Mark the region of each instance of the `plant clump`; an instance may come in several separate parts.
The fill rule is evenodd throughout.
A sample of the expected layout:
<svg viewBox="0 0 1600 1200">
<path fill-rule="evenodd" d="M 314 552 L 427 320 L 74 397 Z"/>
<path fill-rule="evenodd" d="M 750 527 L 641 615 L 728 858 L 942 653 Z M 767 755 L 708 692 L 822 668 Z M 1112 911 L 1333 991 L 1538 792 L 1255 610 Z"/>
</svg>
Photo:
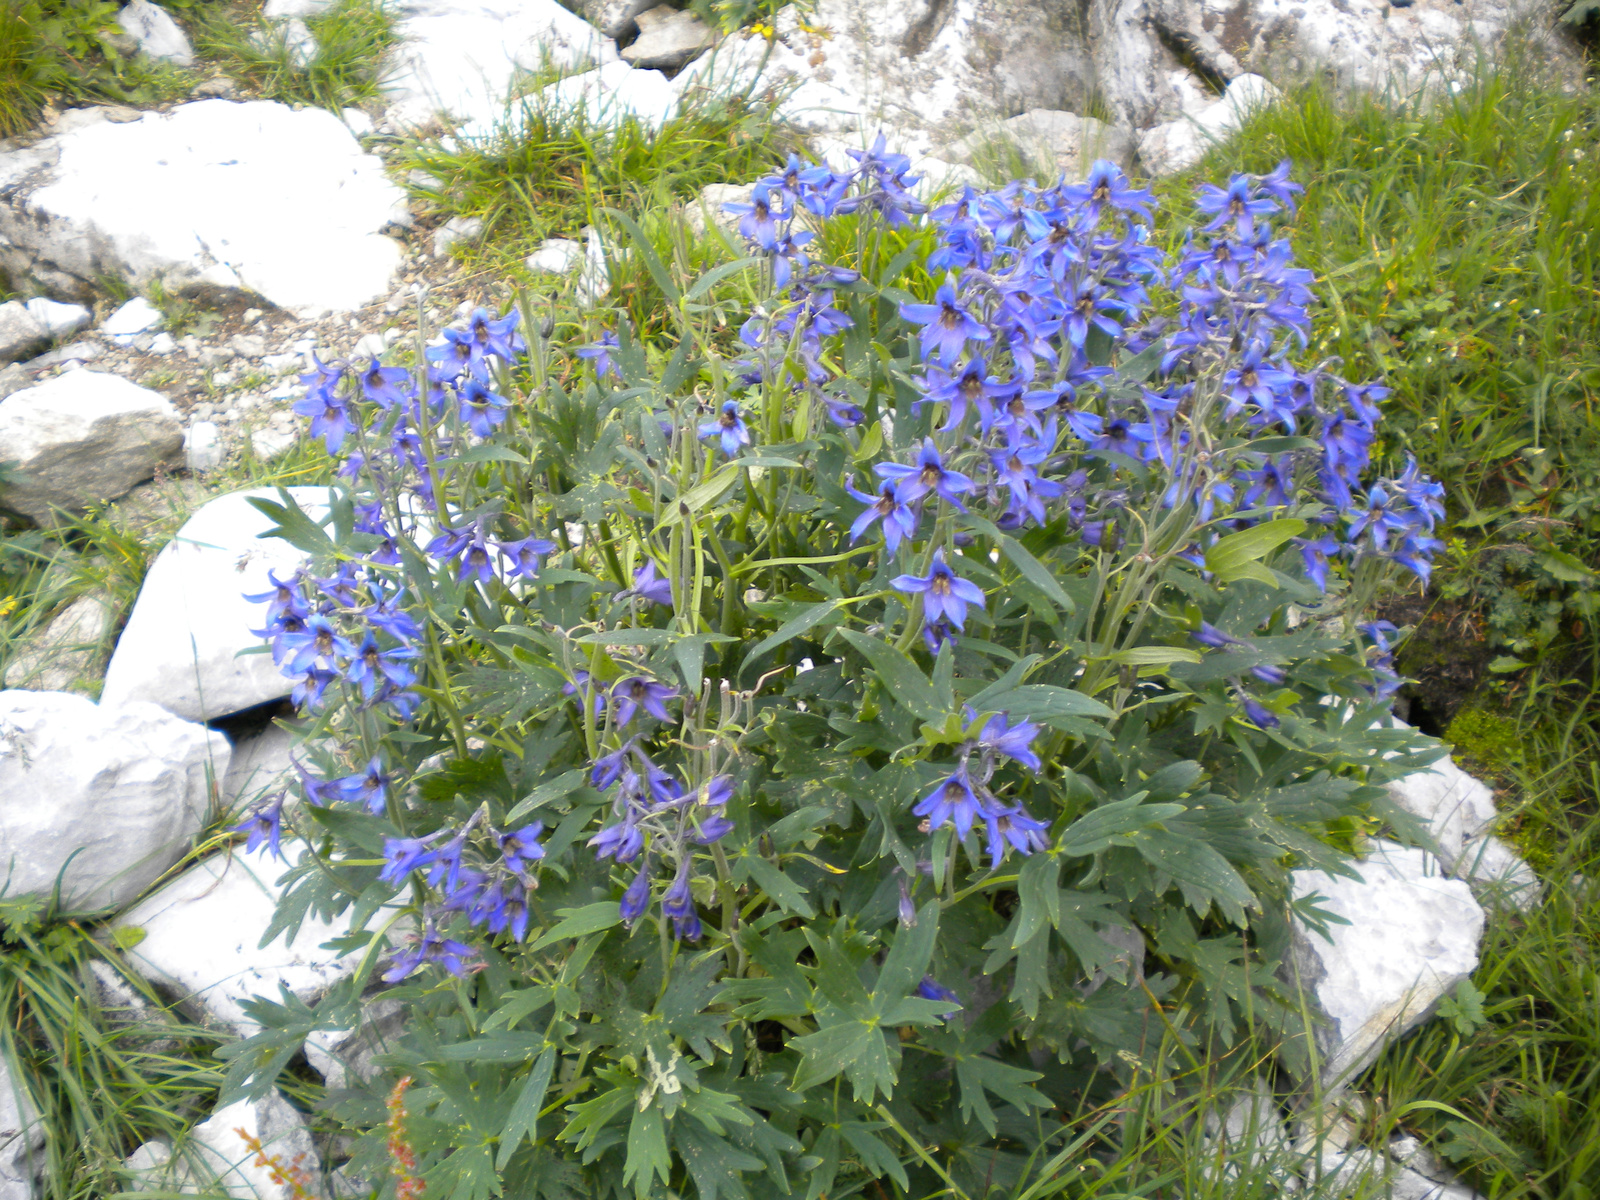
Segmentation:
<svg viewBox="0 0 1600 1200">
<path fill-rule="evenodd" d="M 1104 161 L 1082 182 L 966 190 L 929 211 L 882 137 L 845 171 L 792 158 L 733 210 L 749 253 L 693 281 L 676 278 L 629 218 L 616 213 L 664 297 L 669 339 L 645 344 L 627 325 L 558 341 L 554 312 L 478 312 L 404 362 L 318 362 L 298 409 L 340 464 L 328 520 L 260 501 L 314 563 L 262 596 L 265 636 L 303 714 L 298 782 L 242 822 L 252 844 L 291 860 L 277 927 L 347 911 L 359 969 L 316 1008 L 255 1004 L 264 1032 L 231 1049 L 230 1093 L 265 1089 L 310 1030 L 354 1024 L 364 988 L 380 982 L 408 1006 L 407 1030 L 383 1063 L 407 1081 L 404 1178 L 437 1195 L 683 1192 L 837 1195 L 875 1179 L 904 1191 L 1022 1189 L 1093 1149 L 1067 1119 L 1115 1101 L 1165 1036 L 1219 1050 L 1265 1028 L 1304 1069 L 1296 998 L 1276 979 L 1293 917 L 1317 924 L 1315 904 L 1288 901 L 1291 868 L 1350 869 L 1339 838 L 1387 810 L 1382 783 L 1429 760 L 1431 742 L 1388 721 L 1396 629 L 1360 616 L 1388 577 L 1428 577 L 1441 493 L 1412 466 L 1393 479 L 1367 478 L 1384 388 L 1304 360 L 1313 284 L 1277 228 L 1296 208 L 1288 167 L 1199 189 L 1196 226 L 1160 249 L 1149 196 Z M 393 1166 L 388 1077 L 332 1105 L 369 1179 Z M 717 314 L 747 296 L 736 334 Z"/>
</svg>

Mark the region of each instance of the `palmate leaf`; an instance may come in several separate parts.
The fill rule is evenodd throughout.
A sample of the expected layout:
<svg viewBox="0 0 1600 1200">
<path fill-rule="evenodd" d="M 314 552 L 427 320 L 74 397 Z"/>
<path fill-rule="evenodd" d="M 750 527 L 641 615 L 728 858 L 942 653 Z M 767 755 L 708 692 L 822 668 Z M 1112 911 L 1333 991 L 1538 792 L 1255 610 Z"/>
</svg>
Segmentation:
<svg viewBox="0 0 1600 1200">
<path fill-rule="evenodd" d="M 669 1182 L 671 1171 L 671 1157 L 666 1140 L 665 1121 L 661 1108 L 653 1104 L 634 1113 L 629 1128 L 626 1157 L 622 1179 L 623 1186 L 633 1183 L 636 1195 L 643 1200 L 651 1195 L 655 1178 L 659 1177 L 664 1188 Z"/>
<path fill-rule="evenodd" d="M 829 1000 L 817 1013 L 818 1031 L 795 1039 L 789 1044 L 802 1054 L 793 1085 L 799 1092 L 842 1074 L 850 1081 L 858 1102 L 870 1103 L 878 1093 L 891 1097 L 900 1061 L 900 1044 L 896 1026 L 938 1024 L 950 1005 L 913 996 L 927 970 L 937 938 L 939 903 L 930 901 L 918 914 L 916 926 L 898 931 L 871 994 L 860 983 L 836 941 L 812 940 L 818 954 L 817 987 Z"/>
</svg>

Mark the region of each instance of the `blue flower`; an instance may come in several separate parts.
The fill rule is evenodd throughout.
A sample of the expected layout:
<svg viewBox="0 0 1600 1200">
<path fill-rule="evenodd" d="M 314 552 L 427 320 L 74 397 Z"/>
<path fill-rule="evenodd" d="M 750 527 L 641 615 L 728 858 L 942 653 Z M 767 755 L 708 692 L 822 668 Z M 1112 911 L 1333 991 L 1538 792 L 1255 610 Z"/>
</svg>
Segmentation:
<svg viewBox="0 0 1600 1200">
<path fill-rule="evenodd" d="M 651 884 L 648 861 L 641 864 L 632 882 L 623 895 L 620 906 L 620 914 L 624 926 L 630 928 L 649 906 L 651 894 Z M 629 861 L 631 859 L 619 857 L 619 861 Z"/>
<path fill-rule="evenodd" d="M 287 582 L 278 578 L 274 569 L 269 568 L 268 579 L 270 590 L 262 593 L 244 595 L 243 599 L 252 603 L 268 603 L 267 620 L 269 624 L 291 613 L 303 618 L 310 613 L 300 587 L 301 576 L 297 571 Z"/>
<path fill-rule="evenodd" d="M 567 696 L 576 697 L 584 695 L 589 697 L 589 702 L 596 718 L 605 711 L 605 696 L 603 690 L 596 685 L 588 671 L 580 669 L 575 671 L 573 681 L 563 684 L 562 693 Z"/>
<path fill-rule="evenodd" d="M 699 433 L 702 439 L 718 437 L 724 453 L 731 457 L 737 454 L 741 446 L 752 444 L 750 433 L 740 414 L 737 401 L 729 400 L 724 402 L 717 418 L 700 424 Z"/>
<path fill-rule="evenodd" d="M 630 862 L 637 858 L 643 849 L 643 836 L 634 822 L 631 813 L 619 823 L 602 828 L 587 844 L 596 848 L 596 857 L 613 857 L 619 862 Z"/>
<path fill-rule="evenodd" d="M 368 630 L 358 651 L 349 662 L 345 674 L 349 682 L 359 687 L 364 699 L 371 701 L 381 682 L 385 680 L 396 689 L 406 689 L 416 681 L 416 673 L 406 662 L 419 656 L 419 651 L 406 645 L 381 650 L 372 632 Z"/>
<path fill-rule="evenodd" d="M 430 917 L 425 923 L 423 931 L 410 950 L 397 954 L 392 958 L 390 968 L 382 977 L 385 982 L 398 983 L 428 963 L 438 964 L 452 975 L 459 977 L 465 975 L 467 962 L 474 957 L 474 951 L 464 943 L 444 937 Z"/>
<path fill-rule="evenodd" d="M 408 400 L 412 393 L 410 372 L 400 367 L 384 367 L 375 356 L 369 366 L 359 377 L 363 393 L 367 399 L 385 409 L 389 409 Z"/>
<path fill-rule="evenodd" d="M 989 341 L 993 335 L 957 298 L 953 276 L 936 290 L 934 303 L 902 305 L 900 311 L 902 317 L 909 323 L 922 326 L 921 345 L 924 357 L 934 358 L 948 365 L 956 362 L 961 356 L 968 341 Z"/>
<path fill-rule="evenodd" d="M 517 541 L 499 542 L 497 546 L 499 552 L 510 560 L 509 574 L 532 579 L 536 576 L 542 564 L 541 559 L 557 550 L 556 544 L 546 539 L 531 536 Z"/>
<path fill-rule="evenodd" d="M 613 374 L 620 378 L 622 373 L 611 357 L 610 352 L 621 347 L 618 338 L 614 331 L 604 330 L 595 343 L 577 348 L 575 352 L 579 357 L 593 361 L 597 377 Z"/>
<path fill-rule="evenodd" d="M 435 834 L 425 838 L 385 838 L 383 854 L 385 863 L 379 874 L 379 879 L 398 885 L 413 871 L 418 870 L 433 863 L 438 856 L 430 847 L 430 842 L 439 835 Z"/>
<path fill-rule="evenodd" d="M 1093 162 L 1084 184 L 1062 186 L 1058 191 L 1064 200 L 1082 205 L 1097 213 L 1102 206 L 1109 206 L 1120 211 L 1137 212 L 1148 221 L 1155 198 L 1148 189 L 1133 189 L 1122 170 L 1114 163 L 1104 159 Z"/>
<path fill-rule="evenodd" d="M 984 594 L 978 586 L 955 575 L 945 560 L 943 547 L 934 552 L 928 575 L 920 578 L 906 573 L 891 580 L 891 586 L 903 592 L 923 595 L 924 621 L 931 626 L 943 617 L 957 630 L 963 629 L 969 605 L 985 608 Z"/>
<path fill-rule="evenodd" d="M 1042 768 L 1040 757 L 1032 750 L 1032 743 L 1040 734 L 1040 727 L 1025 719 L 1009 726 L 1007 714 L 995 714 L 986 723 L 976 739 L 980 746 L 1008 756 L 1032 771 L 1037 772 Z"/>
<path fill-rule="evenodd" d="M 333 782 L 333 787 L 339 799 L 351 803 L 362 803 L 375 815 L 382 815 L 386 807 L 390 779 L 383 771 L 380 757 L 374 756 L 362 773 L 342 778 Z"/>
<path fill-rule="evenodd" d="M 1249 668 L 1251 674 L 1261 681 L 1269 684 L 1281 686 L 1287 682 L 1287 674 L 1282 667 L 1263 663 Z"/>
<path fill-rule="evenodd" d="M 966 475 L 945 468 L 938 448 L 933 439 L 928 438 L 921 444 L 916 464 L 880 463 L 873 469 L 881 477 L 895 482 L 898 486 L 897 494 L 903 504 L 912 504 L 930 492 L 934 492 L 962 511 L 967 511 L 959 496 L 974 490 L 973 481 Z"/>
<path fill-rule="evenodd" d="M 310 433 L 315 437 L 322 437 L 329 455 L 337 453 L 354 426 L 350 413 L 343 400 L 335 394 L 330 385 L 313 386 L 303 398 L 293 405 L 293 410 L 298 414 L 311 417 Z"/>
<path fill-rule="evenodd" d="M 884 536 L 889 553 L 894 554 L 903 540 L 914 538 L 918 521 L 916 513 L 899 498 L 896 484 L 891 480 L 884 480 L 878 496 L 874 497 L 855 489 L 847 478 L 846 489 L 850 495 L 867 506 L 856 518 L 850 528 L 851 542 L 858 540 L 876 520 L 882 519 Z"/>
<path fill-rule="evenodd" d="M 1232 220 L 1239 238 L 1248 239 L 1254 231 L 1254 217 L 1270 215 L 1280 209 L 1276 201 L 1255 195 L 1249 176 L 1239 174 L 1232 177 L 1227 188 L 1223 189 L 1210 184 L 1202 184 L 1197 190 L 1196 208 L 1203 213 L 1214 214 L 1213 219 L 1202 228 L 1206 231 L 1215 231 Z"/>
<path fill-rule="evenodd" d="M 508 403 L 505 398 L 491 391 L 475 378 L 469 378 L 460 392 L 460 416 L 478 436 L 487 438 L 495 428 L 505 421 Z"/>
<path fill-rule="evenodd" d="M 792 214 L 781 209 L 782 193 L 777 198 L 779 203 L 774 205 L 773 189 L 770 183 L 763 181 L 752 188 L 750 203 L 729 202 L 722 205 L 723 210 L 732 215 L 740 215 L 739 231 L 745 239 L 767 250 L 773 249 L 778 239 L 778 222 L 788 220 Z"/>
<path fill-rule="evenodd" d="M 671 609 L 673 605 L 671 581 L 659 575 L 655 560 L 647 560 L 642 566 L 635 569 L 632 586 L 626 594 L 636 596 L 646 601 Z"/>
<path fill-rule="evenodd" d="M 1240 693 L 1240 701 L 1246 720 L 1263 730 L 1277 728 L 1280 724 L 1279 718 L 1255 699 L 1247 694 Z"/>
<path fill-rule="evenodd" d="M 925 976 L 918 985 L 915 993 L 922 999 L 946 1003 L 950 1006 L 939 1015 L 945 1017 L 953 1015 L 961 1006 L 958 996 L 952 991 L 940 984 L 931 976 Z"/>
<path fill-rule="evenodd" d="M 938 830 L 948 824 L 954 827 L 959 837 L 964 838 L 969 834 L 976 820 L 986 815 L 986 806 L 971 782 L 965 762 L 955 772 L 938 783 L 933 790 L 913 807 L 913 813 L 926 819 L 930 831 Z"/>
<path fill-rule="evenodd" d="M 631 676 L 619 680 L 611 689 L 611 700 L 614 707 L 618 727 L 627 726 L 641 706 L 651 715 L 662 721 L 669 721 L 671 716 L 664 706 L 664 702 L 677 696 L 677 690 L 669 685 L 656 681 L 644 676 Z"/>
<path fill-rule="evenodd" d="M 1048 848 L 1048 824 L 1035 819 L 1020 806 L 989 811 L 984 814 L 988 838 L 988 848 L 992 865 L 997 865 L 1005 856 L 1008 846 L 1025 856 Z"/>
<path fill-rule="evenodd" d="M 1207 622 L 1202 621 L 1198 629 L 1191 632 L 1191 636 L 1203 645 L 1214 648 L 1225 648 L 1236 645 L 1247 645 L 1245 641 L 1228 634 Z"/>
<path fill-rule="evenodd" d="M 514 832 L 497 832 L 495 836 L 507 868 L 519 874 L 524 866 L 544 857 L 545 849 L 536 841 L 545 826 L 537 821 Z"/>
<path fill-rule="evenodd" d="M 469 319 L 468 335 L 483 353 L 494 355 L 509 364 L 526 352 L 526 344 L 516 331 L 520 321 L 521 314 L 515 307 L 498 319 L 493 318 L 487 309 L 478 306 L 472 313 Z"/>
<path fill-rule="evenodd" d="M 690 859 L 685 856 L 672 883 L 663 895 L 661 903 L 662 914 L 673 919 L 675 935 L 681 940 L 696 942 L 701 934 L 701 924 L 695 910 L 690 881 Z"/>
<path fill-rule="evenodd" d="M 288 661 L 281 666 L 285 674 L 300 675 L 319 663 L 332 667 L 338 658 L 348 659 L 355 656 L 355 647 L 332 624 L 325 615 L 314 613 L 306 618 L 303 631 L 284 634 L 280 640 Z"/>
<path fill-rule="evenodd" d="M 254 853 L 265 844 L 272 857 L 281 860 L 283 856 L 281 850 L 282 810 L 287 795 L 281 791 L 274 799 L 253 809 L 243 821 L 230 828 L 234 832 L 247 833 L 246 853 Z"/>
</svg>

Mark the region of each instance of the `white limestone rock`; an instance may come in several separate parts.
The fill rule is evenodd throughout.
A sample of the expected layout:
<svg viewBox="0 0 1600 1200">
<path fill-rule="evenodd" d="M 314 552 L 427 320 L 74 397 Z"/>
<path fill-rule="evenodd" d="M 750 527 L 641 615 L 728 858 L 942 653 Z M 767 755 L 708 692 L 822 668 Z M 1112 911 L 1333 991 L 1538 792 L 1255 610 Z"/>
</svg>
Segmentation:
<svg viewBox="0 0 1600 1200">
<path fill-rule="evenodd" d="M 0 362 L 12 362 L 30 358 L 46 347 L 51 339 L 50 331 L 21 301 L 9 301 L 0 305 Z"/>
<path fill-rule="evenodd" d="M 395 0 L 390 9 L 399 18 L 398 31 L 404 40 L 385 86 L 391 99 L 386 117 L 400 129 L 424 128 L 441 115 L 467 137 L 486 137 L 517 115 L 507 110 L 510 87 L 517 73 L 539 71 L 545 64 L 566 69 L 617 62 L 616 46 L 585 20 L 552 0 Z"/>
<path fill-rule="evenodd" d="M 661 0 L 576 0 L 569 5 L 608 38 L 621 38 L 636 32 L 636 20 L 639 14 L 656 6 Z"/>
<path fill-rule="evenodd" d="M 124 905 L 152 883 L 185 852 L 212 810 L 212 782 L 226 774 L 231 752 L 225 737 L 145 703 L 101 704 L 71 693 L 8 690 L 0 693 L 0 870 L 8 879 L 7 895 L 48 894 L 60 876 L 63 900 L 69 907 L 86 910 Z"/>
<path fill-rule="evenodd" d="M 182 28 L 165 10 L 146 0 L 129 0 L 116 19 L 124 32 L 138 41 L 140 50 L 151 58 L 169 62 L 181 67 L 190 67 L 194 60 L 193 48 Z"/>
<path fill-rule="evenodd" d="M 329 1089 L 341 1089 L 367 1082 L 378 1072 L 373 1059 L 379 1054 L 389 1052 L 405 1027 L 408 1009 L 400 1002 L 380 996 L 363 1004 L 361 1023 L 355 1030 L 315 1031 L 306 1039 L 304 1050 L 309 1064 L 320 1073 Z"/>
<path fill-rule="evenodd" d="M 551 238 L 543 241 L 535 252 L 524 260 L 525 267 L 534 274 L 566 275 L 577 269 L 584 257 L 584 245 L 576 240 L 561 238 Z"/>
<path fill-rule="evenodd" d="M 1153 127 L 1140 136 L 1138 148 L 1139 157 L 1149 175 L 1160 176 L 1175 173 L 1198 163 L 1210 147 L 1227 140 L 1256 112 L 1281 99 L 1282 93 L 1266 79 L 1258 75 L 1246 74 L 1233 80 L 1222 97 L 1198 111 L 1177 120 Z"/>
<path fill-rule="evenodd" d="M 116 921 L 129 941 L 142 934 L 128 952 L 129 964 L 150 981 L 177 996 L 184 1008 L 202 1021 L 243 1037 L 259 1030 L 240 1003 L 255 996 L 278 999 L 281 983 L 304 1002 L 312 1003 L 357 966 L 360 953 L 342 957 L 321 945 L 348 932 L 348 915 L 327 922 L 310 915 L 292 940 L 281 934 L 265 947 L 257 945 L 272 919 L 282 890 L 276 882 L 288 868 L 263 853 L 250 855 L 234 851 L 203 860 L 123 914 Z M 290 864 L 307 848 L 285 837 L 282 850 Z"/>
<path fill-rule="evenodd" d="M 36 1107 L 18 1079 L 13 1076 L 4 1057 L 0 1055 L 0 1200 L 34 1200 L 33 1180 L 42 1172 L 44 1166 L 42 1153 L 46 1137 L 46 1131 Z"/>
<path fill-rule="evenodd" d="M 235 742 L 229 769 L 222 782 L 220 804 L 229 811 L 239 811 L 271 796 L 284 787 L 293 774 L 292 746 L 293 739 L 289 731 L 274 723 Z"/>
<path fill-rule="evenodd" d="M 222 1195 L 237 1200 L 294 1200 L 322 1196 L 320 1162 L 304 1118 L 276 1091 L 257 1101 L 242 1100 L 219 1110 L 193 1128 L 176 1148 L 161 1138 L 141 1145 L 122 1165 L 136 1180 L 130 1191 Z"/>
<path fill-rule="evenodd" d="M 458 217 L 451 218 L 434 233 L 432 244 L 432 258 L 437 259 L 445 257 L 456 244 L 473 242 L 482 235 L 484 224 L 482 217 Z"/>
<path fill-rule="evenodd" d="M 1325 1088 L 1334 1088 L 1371 1063 L 1389 1039 L 1403 1035 L 1433 1014 L 1439 1000 L 1476 968 L 1485 915 L 1466 883 L 1446 878 L 1432 853 L 1381 840 L 1370 843 L 1371 854 L 1356 865 L 1361 881 L 1309 870 L 1293 872 L 1292 891 L 1297 900 L 1319 892 L 1321 907 L 1351 922 L 1347 925 L 1329 925 L 1331 941 L 1297 924 L 1289 958 L 1283 970 L 1287 984 L 1302 988 L 1318 1026 L 1315 1033 L 1320 1078 Z"/>
<path fill-rule="evenodd" d="M 226 459 L 226 448 L 220 428 L 212 421 L 196 421 L 191 424 L 185 435 L 184 446 L 185 467 L 193 473 L 208 473 L 220 467 Z"/>
<path fill-rule="evenodd" d="M 786 96 L 779 113 L 809 132 L 834 134 L 864 144 L 882 128 L 900 151 L 917 156 L 932 154 L 976 125 L 1033 108 L 1082 110 L 1094 89 L 1085 33 L 1072 6 L 1040 0 L 913 0 L 890 6 L 874 0 L 820 0 L 813 13 L 801 14 L 791 7 L 778 14 L 775 39 L 732 36 L 683 70 L 672 83 L 682 94 L 750 87 Z"/>
<path fill-rule="evenodd" d="M 96 502 L 118 498 L 174 460 L 182 447 L 183 435 L 177 412 L 165 397 L 114 374 L 79 369 L 13 393 L 0 402 L 0 446 L 21 477 L 0 491 L 0 503 L 45 525 L 53 523 L 56 509 L 79 513 Z"/>
<path fill-rule="evenodd" d="M 710 49 L 718 41 L 718 33 L 691 11 L 674 9 L 661 5 L 639 13 L 635 18 L 639 31 L 638 38 L 621 51 L 622 58 L 632 66 L 649 69 L 677 70 Z"/>
<path fill-rule="evenodd" d="M 262 9 L 262 16 L 269 20 L 282 20 L 317 15 L 325 11 L 332 6 L 335 0 L 267 0 Z"/>
<path fill-rule="evenodd" d="M 659 71 L 633 68 L 622 62 L 614 62 L 600 68 L 574 75 L 543 88 L 537 95 L 537 102 L 550 110 L 563 113 L 584 112 L 590 121 L 601 125 L 616 123 L 628 114 L 634 116 L 650 128 L 657 129 L 677 113 L 680 102 L 679 90 Z"/>
<path fill-rule="evenodd" d="M 162 312 L 143 297 L 134 297 L 117 308 L 101 325 L 101 331 L 115 346 L 131 346 L 138 335 L 157 329 L 163 320 Z"/>
<path fill-rule="evenodd" d="M 270 591 L 269 571 L 286 580 L 306 559 L 306 554 L 279 538 L 261 537 L 275 524 L 248 502 L 253 497 L 279 502 L 277 489 L 266 488 L 228 494 L 206 504 L 191 517 L 153 563 L 108 666 L 103 696 L 105 701 L 152 700 L 179 716 L 206 721 L 289 695 L 293 685 L 265 653 L 236 657 L 240 651 L 264 645 L 251 631 L 264 626 L 265 607 L 243 597 Z M 301 508 L 316 519 L 326 512 L 328 490 L 309 487 L 288 489 Z"/>
<path fill-rule="evenodd" d="M 610 278 L 607 260 L 607 248 L 598 230 L 591 226 L 584 228 L 585 246 L 585 256 L 580 271 L 575 295 L 580 304 L 587 307 L 596 306 L 610 294 Z"/>
<path fill-rule="evenodd" d="M 101 276 L 116 276 L 141 291 L 158 279 L 171 291 L 199 288 L 253 294 L 308 316 L 357 308 L 392 291 L 391 279 L 403 258 L 400 245 L 379 232 L 405 208 L 404 195 L 334 114 L 311 106 L 298 111 L 272 101 L 233 102 L 215 99 L 187 103 L 122 124 L 91 116 L 30 146 L 0 153 L 0 270 L 52 294 L 88 298 Z"/>
<path fill-rule="evenodd" d="M 51 338 L 58 339 L 69 337 L 91 325 L 94 317 L 89 309 L 81 305 L 61 302 L 42 297 L 36 297 L 25 302 L 25 307 L 46 330 Z"/>
<path fill-rule="evenodd" d="M 1426 0 L 1400 5 L 1374 0 L 1140 0 L 1148 14 L 1150 31 L 1160 40 L 1188 48 L 1196 65 L 1229 80 L 1250 72 L 1265 74 L 1284 84 L 1318 78 L 1342 92 L 1390 90 L 1401 96 L 1425 86 L 1470 78 L 1480 52 L 1493 56 L 1514 26 L 1522 24 L 1546 62 L 1573 68 L 1580 62 L 1572 36 L 1547 19 L 1549 6 L 1540 0 Z"/>
<path fill-rule="evenodd" d="M 1439 857 L 1447 870 L 1453 867 L 1469 841 L 1491 830 L 1497 817 L 1494 793 L 1489 787 L 1464 771 L 1451 758 L 1441 758 L 1423 770 L 1388 783 L 1387 790 L 1391 801 L 1423 822 L 1434 839 Z"/>
<path fill-rule="evenodd" d="M 941 152 L 954 163 L 970 165 L 982 163 L 1006 167 L 1009 155 L 1015 155 L 1024 165 L 1024 172 L 1052 180 L 1064 175 L 1070 183 L 1083 180 L 1093 162 L 1102 159 L 1110 160 L 1126 171 L 1132 170 L 1136 152 L 1136 139 L 1133 130 L 1069 112 L 1040 109 L 984 126 Z"/>
<path fill-rule="evenodd" d="M 1452 759 L 1441 758 L 1426 769 L 1387 784 L 1390 799 L 1398 806 L 1419 819 L 1429 831 L 1446 874 L 1469 882 L 1485 901 L 1509 904 L 1525 912 L 1542 901 L 1543 888 L 1534 872 L 1509 845 L 1491 834 L 1497 819 L 1494 791 L 1461 769 Z"/>
<path fill-rule="evenodd" d="M 53 692 L 84 688 L 92 683 L 89 674 L 111 629 L 114 613 L 110 598 L 102 593 L 91 593 L 79 597 L 52 618 L 44 629 L 25 643 L 6 663 L 0 683 L 11 688 Z"/>
</svg>

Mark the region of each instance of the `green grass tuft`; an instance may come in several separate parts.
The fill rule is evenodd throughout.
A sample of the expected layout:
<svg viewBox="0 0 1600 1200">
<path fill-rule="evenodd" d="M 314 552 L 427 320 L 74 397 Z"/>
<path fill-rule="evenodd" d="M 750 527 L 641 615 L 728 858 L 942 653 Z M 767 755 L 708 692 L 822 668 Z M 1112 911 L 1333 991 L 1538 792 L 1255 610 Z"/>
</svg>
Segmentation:
<svg viewBox="0 0 1600 1200">
<path fill-rule="evenodd" d="M 327 11 L 304 18 L 316 48 L 303 62 L 285 39 L 285 25 L 260 18 L 257 4 L 218 5 L 193 12 L 196 49 L 217 65 L 235 82 L 266 99 L 318 106 L 334 110 L 380 100 L 387 59 L 399 43 L 395 17 L 383 0 L 337 0 Z"/>
</svg>

